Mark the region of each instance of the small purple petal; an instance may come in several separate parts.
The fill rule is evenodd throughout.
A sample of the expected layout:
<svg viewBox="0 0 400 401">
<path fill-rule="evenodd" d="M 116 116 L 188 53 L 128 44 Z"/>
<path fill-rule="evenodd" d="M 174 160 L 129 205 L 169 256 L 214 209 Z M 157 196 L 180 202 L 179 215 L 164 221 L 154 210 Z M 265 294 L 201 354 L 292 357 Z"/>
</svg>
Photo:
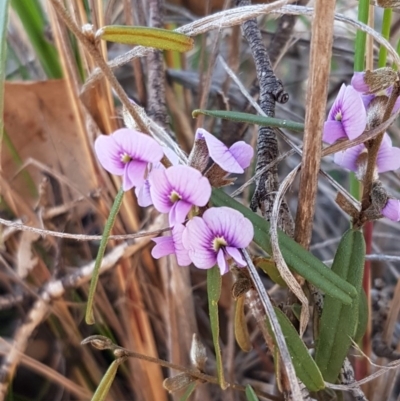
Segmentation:
<svg viewBox="0 0 400 401">
<path fill-rule="evenodd" d="M 183 200 L 178 200 L 180 201 L 175 202 L 171 209 L 169 213 L 169 223 L 171 227 L 175 226 L 175 224 L 182 223 L 183 223 L 192 206 L 193 205 Z"/>
<path fill-rule="evenodd" d="M 367 120 L 366 115 L 366 111 L 360 94 L 351 86 L 347 86 L 343 100 L 342 107 L 342 123 L 347 136 L 351 140 L 356 138 L 363 133 L 364 129 L 365 129 Z"/>
<path fill-rule="evenodd" d="M 103 168 L 112 174 L 117 175 L 123 175 L 124 171 L 125 165 L 121 160 L 121 155 L 122 151 L 112 135 L 108 136 L 104 135 L 100 135 L 96 140 L 94 145 L 96 154 Z"/>
<path fill-rule="evenodd" d="M 150 190 L 150 185 L 149 180 L 145 180 L 142 186 L 138 187 L 135 188 L 135 192 L 139 206 L 144 207 L 145 207 L 149 206 L 153 204 L 151 197 Z"/>
<path fill-rule="evenodd" d="M 182 199 L 196 206 L 205 206 L 210 198 L 212 188 L 207 178 L 202 176 L 202 174 L 197 170 L 191 167 L 182 165 L 180 166 L 172 166 L 165 171 L 165 174 L 171 189 L 175 191 L 180 195 Z M 167 195 L 170 196 L 170 191 Z"/>
<path fill-rule="evenodd" d="M 329 120 L 324 123 L 323 134 L 323 141 L 332 144 L 338 140 L 341 139 L 347 139 L 347 136 L 342 124 L 340 121 Z"/>
<path fill-rule="evenodd" d="M 142 161 L 154 163 L 158 162 L 162 159 L 163 155 L 163 151 L 160 145 L 153 139 L 147 135 L 131 129 L 126 128 L 122 128 L 114 132 L 113 136 L 122 149 L 134 159 Z"/>
<path fill-rule="evenodd" d="M 162 147 L 164 154 L 169 160 L 171 162 L 172 166 L 178 165 L 180 160 L 177 154 L 171 149 L 166 147 Z M 160 165 L 164 167 L 162 164 Z"/>
<path fill-rule="evenodd" d="M 176 253 L 175 252 L 174 242 L 172 236 L 163 236 L 161 237 L 157 237 L 152 239 L 156 244 L 153 248 L 151 252 L 151 255 L 156 259 L 172 254 Z"/>
<path fill-rule="evenodd" d="M 334 162 L 339 165 L 352 171 L 355 172 L 358 170 L 357 160 L 362 151 L 365 149 L 365 146 L 362 144 L 355 146 L 348 149 L 347 150 L 335 153 L 334 158 Z"/>
<path fill-rule="evenodd" d="M 363 103 L 366 110 L 367 110 L 369 105 L 371 102 L 375 97 L 374 93 L 369 95 L 363 95 L 361 96 L 362 100 Z"/>
<path fill-rule="evenodd" d="M 355 72 L 351 80 L 351 86 L 353 86 L 353 88 L 359 92 L 364 93 L 370 92 L 369 91 L 370 89 L 368 84 L 366 84 L 364 80 L 365 74 L 365 72 Z"/>
<path fill-rule="evenodd" d="M 229 272 L 229 266 L 225 257 L 224 252 L 222 249 L 219 249 L 217 256 L 217 263 L 220 269 L 220 274 L 223 275 Z"/>
<path fill-rule="evenodd" d="M 385 207 L 381 211 L 384 217 L 388 218 L 393 221 L 400 221 L 400 201 L 395 199 L 389 199 Z"/>
<path fill-rule="evenodd" d="M 147 166 L 146 162 L 135 160 L 133 160 L 127 163 L 126 163 L 124 172 L 123 177 L 123 191 L 127 191 L 136 186 L 142 186 L 145 180 L 144 176 Z"/>
<path fill-rule="evenodd" d="M 378 152 L 377 158 L 377 162 L 378 172 L 380 173 L 397 170 L 400 166 L 400 148 L 394 147 L 392 146 L 392 142 L 388 134 L 386 132 Z"/>
<path fill-rule="evenodd" d="M 346 89 L 346 85 L 342 84 L 338 94 L 335 100 L 330 109 L 327 120 L 335 120 L 337 115 L 337 114 L 342 112 L 342 107 L 345 95 Z"/>
<path fill-rule="evenodd" d="M 210 155 L 214 162 L 220 166 L 224 170 L 231 173 L 237 173 L 241 174 L 245 171 L 243 169 L 235 158 L 224 144 L 214 136 L 205 130 L 206 129 L 199 128 L 196 133 L 196 138 L 199 139 L 204 138 L 207 144 Z"/>
<path fill-rule="evenodd" d="M 253 239 L 254 231 L 253 226 L 250 221 L 246 218 L 238 211 L 228 207 L 212 207 L 203 214 L 203 218 L 205 222 L 210 229 L 214 236 L 223 237 L 227 242 L 227 246 L 239 248 L 244 248 L 248 246 Z"/>
<path fill-rule="evenodd" d="M 229 149 L 230 152 L 236 160 L 240 166 L 240 167 L 244 169 L 248 167 L 249 167 L 250 164 L 254 154 L 254 148 L 243 141 L 239 141 L 239 142 L 234 143 Z"/>
<path fill-rule="evenodd" d="M 238 249 L 233 247 L 226 247 L 226 249 L 227 253 L 231 256 L 240 267 L 244 267 L 247 265 L 243 257 Z"/>
<path fill-rule="evenodd" d="M 156 169 L 151 172 L 149 176 L 150 190 L 151 198 L 155 207 L 159 212 L 164 213 L 168 213 L 173 205 L 169 197 L 171 193 L 172 189 L 167 179 L 166 174 L 166 170 Z"/>
<path fill-rule="evenodd" d="M 172 230 L 172 234 L 175 250 L 175 252 L 177 260 L 179 266 L 189 266 L 191 263 L 191 259 L 190 259 L 188 251 L 184 248 L 182 241 L 182 236 L 185 229 L 185 227 L 181 224 L 176 224 Z"/>
</svg>

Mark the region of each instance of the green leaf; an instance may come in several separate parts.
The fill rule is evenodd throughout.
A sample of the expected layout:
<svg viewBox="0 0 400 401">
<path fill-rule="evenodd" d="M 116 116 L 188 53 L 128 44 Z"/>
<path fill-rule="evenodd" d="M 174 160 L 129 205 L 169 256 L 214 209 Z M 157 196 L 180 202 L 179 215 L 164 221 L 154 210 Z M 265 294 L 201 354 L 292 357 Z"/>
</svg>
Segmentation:
<svg viewBox="0 0 400 401">
<path fill-rule="evenodd" d="M 219 269 L 217 266 L 215 266 L 207 271 L 207 286 L 208 300 L 210 321 L 212 334 L 216 357 L 217 372 L 218 378 L 219 383 L 222 389 L 228 388 L 225 382 L 221 350 L 219 343 L 219 327 L 218 304 L 219 298 L 220 298 L 222 281 Z"/>
<path fill-rule="evenodd" d="M 310 391 L 318 391 L 325 388 L 324 379 L 316 363 L 310 355 L 306 346 L 299 336 L 298 332 L 284 313 L 280 309 L 275 307 L 274 309 L 279 323 L 281 327 L 293 364 L 297 376 Z M 274 338 L 269 321 L 266 320 L 267 325 L 270 335 Z"/>
<path fill-rule="evenodd" d="M 4 109 L 4 88 L 5 72 L 7 53 L 6 39 L 7 37 L 8 15 L 9 0 L 3 0 L 0 5 L 0 150 L 1 152 L 1 147 L 3 135 L 4 123 L 3 111 Z"/>
<path fill-rule="evenodd" d="M 118 368 L 118 367 L 122 361 L 120 360 L 114 360 L 103 377 L 92 398 L 91 401 L 104 401 L 106 398 L 110 388 L 116 375 Z"/>
<path fill-rule="evenodd" d="M 249 384 L 247 385 L 246 386 L 245 393 L 247 401 L 259 401 L 259 399 L 251 386 Z"/>
<path fill-rule="evenodd" d="M 278 231 L 278 239 L 282 254 L 289 268 L 323 291 L 326 295 L 330 295 L 345 304 L 350 305 L 357 296 L 357 292 L 353 285 L 350 284 L 337 275 L 317 258 L 281 231 Z M 252 222 L 254 229 L 254 241 L 264 250 L 272 256 L 272 251 L 270 243 L 270 224 L 261 217 L 253 212 L 243 205 L 230 197 L 221 190 L 213 189 L 211 201 L 216 206 L 229 206 L 239 211 Z"/>
<path fill-rule="evenodd" d="M 282 287 L 286 288 L 287 286 L 286 282 L 283 280 L 277 267 L 275 262 L 271 259 L 259 257 L 254 260 L 254 263 L 256 267 L 258 267 L 264 271 L 271 279 L 271 280 Z"/>
<path fill-rule="evenodd" d="M 315 358 L 325 380 L 330 382 L 335 383 L 356 331 L 358 318 L 359 297 L 354 301 L 352 305 L 345 305 L 330 296 L 326 296 L 324 300 L 324 305 L 320 321 Z M 331 271 L 333 271 L 356 288 L 358 294 L 361 293 L 362 280 L 364 268 L 365 256 L 365 243 L 363 235 L 360 231 L 349 229 L 342 238 L 335 256 Z"/>
<path fill-rule="evenodd" d="M 194 42 L 192 38 L 186 35 L 172 31 L 163 29 L 155 28 L 132 26 L 122 26 L 114 25 L 112 26 L 105 26 L 97 31 L 96 36 L 104 40 L 131 45 L 140 45 L 165 50 L 172 50 L 180 52 L 185 52 L 190 50 L 193 48 Z"/>
<path fill-rule="evenodd" d="M 47 27 L 44 17 L 43 11 L 40 4 L 37 0 L 11 0 L 11 5 L 18 15 L 22 23 L 26 33 L 48 78 L 52 78 L 53 79 L 62 77 L 62 72 L 56 48 L 45 38 L 44 33 Z"/>
<path fill-rule="evenodd" d="M 191 395 L 194 391 L 197 385 L 197 383 L 195 382 L 191 384 L 187 387 L 187 388 L 185 392 L 180 399 L 180 401 L 187 401 Z"/>
<path fill-rule="evenodd" d="M 95 322 L 93 314 L 93 307 L 95 292 L 99 276 L 99 271 L 101 264 L 106 248 L 109 237 L 119 210 L 122 203 L 124 192 L 121 188 L 116 196 L 104 229 L 98 252 L 95 263 L 90 285 L 87 305 L 86 310 L 85 320 L 87 324 L 94 324 Z"/>
<path fill-rule="evenodd" d="M 358 344 L 360 343 L 367 329 L 368 325 L 369 314 L 368 303 L 367 297 L 365 292 L 362 288 L 359 299 L 358 318 L 357 327 L 356 332 L 354 336 L 354 341 Z"/>
<path fill-rule="evenodd" d="M 290 130 L 304 132 L 304 124 L 295 122 L 294 121 L 256 115 L 240 112 L 227 111 L 219 110 L 207 110 L 197 109 L 192 112 L 193 119 L 199 115 L 203 115 L 239 122 L 243 122 L 263 126 L 276 127 L 290 129 Z"/>
</svg>

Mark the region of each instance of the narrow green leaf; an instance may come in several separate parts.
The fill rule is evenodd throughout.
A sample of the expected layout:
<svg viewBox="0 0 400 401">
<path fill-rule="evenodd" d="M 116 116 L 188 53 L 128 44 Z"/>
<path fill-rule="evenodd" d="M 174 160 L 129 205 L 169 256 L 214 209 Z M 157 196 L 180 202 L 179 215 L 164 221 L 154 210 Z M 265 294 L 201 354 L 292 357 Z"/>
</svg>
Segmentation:
<svg viewBox="0 0 400 401">
<path fill-rule="evenodd" d="M 356 331 L 358 318 L 359 297 L 354 301 L 352 305 L 345 305 L 330 296 L 326 296 L 324 300 L 324 305 L 319 327 L 319 335 L 317 340 L 316 353 L 315 359 L 326 381 L 335 383 Z M 365 243 L 363 235 L 360 231 L 349 229 L 342 238 L 335 256 L 331 271 L 333 271 L 356 288 L 359 295 L 361 291 L 365 257 Z"/>
<path fill-rule="evenodd" d="M 44 33 L 46 29 L 46 23 L 43 15 L 43 11 L 40 4 L 37 0 L 11 0 L 11 5 L 18 15 L 24 27 L 26 33 L 48 78 L 52 78 L 53 79 L 62 77 L 62 72 L 56 48 L 45 38 Z"/>
<path fill-rule="evenodd" d="M 97 31 L 96 36 L 104 40 L 131 45 L 140 45 L 165 50 L 172 50 L 180 52 L 185 52 L 191 50 L 194 44 L 194 40 L 189 36 L 172 31 L 163 29 L 155 28 L 132 26 L 122 26 L 115 25 L 111 26 L 105 26 Z"/>
<path fill-rule="evenodd" d="M 242 351 L 249 352 L 252 348 L 249 333 L 245 316 L 244 311 L 245 296 L 241 296 L 235 300 L 235 314 L 234 323 L 235 337 L 238 344 Z"/>
<path fill-rule="evenodd" d="M 94 324 L 95 322 L 93 314 L 93 307 L 95 292 L 99 276 L 99 271 L 101 264 L 106 248 L 109 237 L 119 210 L 122 203 L 124 192 L 121 188 L 116 196 L 104 229 L 103 235 L 100 244 L 98 252 L 96 259 L 93 273 L 91 281 L 90 286 L 87 305 L 86 310 L 85 320 L 87 324 Z"/>
<path fill-rule="evenodd" d="M 185 392 L 180 399 L 180 401 L 187 401 L 194 391 L 197 385 L 197 383 L 195 382 L 191 384 L 187 387 L 187 388 Z"/>
<path fill-rule="evenodd" d="M 92 401 L 103 401 L 106 399 L 107 395 L 116 375 L 118 368 L 118 367 L 121 362 L 121 360 L 114 360 L 107 370 L 95 392 L 91 400 Z"/>
<path fill-rule="evenodd" d="M 247 401 L 259 401 L 259 399 L 251 386 L 249 384 L 246 386 L 245 393 Z"/>
<path fill-rule="evenodd" d="M 199 115 L 203 115 L 239 122 L 243 122 L 262 126 L 266 126 L 284 128 L 289 129 L 295 131 L 304 132 L 304 124 L 295 122 L 294 121 L 262 116 L 250 114 L 248 113 L 218 110 L 207 110 L 197 109 L 192 112 L 193 119 Z"/>
<path fill-rule="evenodd" d="M 0 6 L 0 155 L 3 136 L 4 122 L 3 112 L 4 108 L 4 88 L 5 72 L 7 52 L 6 40 L 7 36 L 8 16 L 9 0 L 2 0 Z"/>
<path fill-rule="evenodd" d="M 221 350 L 219 343 L 219 327 L 218 304 L 219 298 L 220 298 L 222 281 L 219 269 L 216 265 L 215 267 L 207 271 L 207 287 L 209 310 L 210 322 L 211 326 L 212 334 L 216 357 L 217 372 L 218 378 L 219 383 L 222 389 L 228 388 L 225 382 Z"/>
<path fill-rule="evenodd" d="M 324 293 L 337 299 L 342 303 L 350 305 L 357 296 L 357 292 L 353 285 L 350 284 L 337 275 L 317 258 L 281 231 L 278 231 L 278 239 L 282 254 L 289 268 L 323 291 Z M 239 211 L 252 222 L 254 229 L 254 241 L 263 249 L 271 255 L 272 251 L 270 243 L 270 224 L 261 217 L 250 210 L 246 207 L 230 197 L 221 190 L 213 189 L 212 202 L 215 206 L 229 206 Z"/>
<path fill-rule="evenodd" d="M 271 280 L 282 287 L 286 288 L 287 286 L 286 282 L 283 280 L 277 267 L 275 262 L 271 259 L 259 257 L 254 262 L 255 266 L 258 267 L 264 271 L 271 279 Z"/>
<path fill-rule="evenodd" d="M 284 313 L 280 309 L 275 307 L 274 309 L 278 320 L 285 338 L 286 343 L 298 378 L 304 383 L 308 390 L 313 391 L 318 391 L 325 388 L 324 380 L 318 366 L 310 355 L 306 346 L 299 336 L 298 332 Z M 269 321 L 267 319 L 266 323 L 271 336 L 274 338 Z"/>
<path fill-rule="evenodd" d="M 358 318 L 357 327 L 356 332 L 354 336 L 354 341 L 358 344 L 360 343 L 367 329 L 368 325 L 369 313 L 368 302 L 366 294 L 364 290 L 362 288 L 359 299 Z"/>
</svg>

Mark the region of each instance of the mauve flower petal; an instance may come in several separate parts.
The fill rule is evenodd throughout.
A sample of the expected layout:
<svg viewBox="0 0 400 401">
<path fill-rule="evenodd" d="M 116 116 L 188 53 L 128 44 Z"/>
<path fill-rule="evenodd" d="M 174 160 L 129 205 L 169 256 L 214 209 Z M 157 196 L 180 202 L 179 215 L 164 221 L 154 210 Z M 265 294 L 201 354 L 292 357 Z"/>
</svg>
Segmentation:
<svg viewBox="0 0 400 401">
<path fill-rule="evenodd" d="M 359 92 L 364 93 L 370 92 L 369 91 L 369 85 L 365 83 L 364 79 L 365 73 L 366 72 L 355 72 L 351 80 L 351 86 L 353 86 L 353 88 Z"/>
<path fill-rule="evenodd" d="M 144 176 L 147 166 L 146 162 L 134 160 L 125 165 L 125 170 L 123 176 L 123 191 L 127 191 L 136 186 L 142 186 L 145 180 Z"/>
<path fill-rule="evenodd" d="M 398 98 L 397 99 L 393 108 L 392 114 L 396 113 L 400 108 L 400 97 Z"/>
<path fill-rule="evenodd" d="M 145 180 L 142 186 L 138 187 L 135 188 L 135 192 L 137 199 L 138 205 L 142 207 L 146 207 L 152 205 L 153 203 L 151 198 L 150 189 L 150 185 L 149 180 Z"/>
<path fill-rule="evenodd" d="M 198 217 L 193 217 L 186 225 L 186 227 L 182 235 L 182 242 L 184 247 L 188 250 L 192 250 L 201 249 L 210 250 L 210 252 L 215 254 L 212 248 L 212 242 L 214 237 L 211 231 L 202 218 Z"/>
<path fill-rule="evenodd" d="M 151 172 L 149 176 L 150 190 L 151 198 L 155 207 L 159 212 L 164 213 L 168 213 L 173 205 L 169 198 L 171 191 L 171 187 L 168 180 L 166 176 L 166 170 L 160 169 L 156 169 Z"/>
<path fill-rule="evenodd" d="M 237 264 L 237 265 L 241 267 L 245 267 L 247 265 L 242 255 L 238 249 L 233 247 L 226 247 L 226 251 L 234 260 Z"/>
<path fill-rule="evenodd" d="M 250 221 L 239 212 L 229 207 L 212 207 L 203 214 L 203 218 L 207 225 L 210 229 L 214 236 L 222 236 L 227 242 L 227 246 L 230 246 L 238 248 L 243 248 L 248 246 L 253 239 L 254 231 L 253 227 Z"/>
<path fill-rule="evenodd" d="M 378 152 L 377 158 L 377 162 L 378 172 L 380 173 L 397 170 L 400 166 L 400 148 L 394 147 L 392 146 L 392 142 L 388 134 L 385 133 L 384 137 Z"/>
<path fill-rule="evenodd" d="M 163 236 L 161 237 L 157 237 L 152 239 L 156 244 L 153 248 L 151 252 L 151 255 L 156 259 L 172 254 L 176 253 L 175 252 L 174 242 L 172 236 Z"/>
<path fill-rule="evenodd" d="M 175 224 L 182 223 L 183 223 L 192 206 L 192 204 L 187 202 L 183 200 L 178 200 L 180 201 L 175 202 L 171 209 L 169 213 L 169 223 L 171 227 L 175 226 Z"/>
<path fill-rule="evenodd" d="M 112 174 L 117 175 L 123 175 L 124 171 L 125 165 L 121 160 L 121 150 L 115 139 L 112 135 L 108 136 L 104 135 L 100 135 L 96 140 L 94 144 L 95 151 L 98 159 L 103 168 Z"/>
<path fill-rule="evenodd" d="M 169 160 L 173 166 L 178 165 L 180 160 L 178 155 L 171 149 L 166 147 L 162 147 L 164 154 Z M 166 168 L 165 167 L 160 163 L 162 167 Z"/>
<path fill-rule="evenodd" d="M 365 129 L 367 120 L 365 108 L 360 94 L 351 86 L 347 86 L 343 100 L 342 109 L 342 123 L 347 136 L 351 140 L 356 138 L 363 133 Z"/>
<path fill-rule="evenodd" d="M 342 84 L 338 94 L 335 100 L 332 105 L 328 115 L 328 119 L 326 120 L 335 120 L 337 113 L 342 111 L 342 108 L 345 94 L 346 90 L 346 85 Z"/>
<path fill-rule="evenodd" d="M 190 259 L 188 251 L 184 248 L 182 241 L 182 236 L 185 229 L 185 227 L 181 224 L 176 224 L 172 230 L 172 234 L 175 250 L 175 252 L 177 260 L 179 266 L 189 266 L 191 263 L 191 259 Z"/>
<path fill-rule="evenodd" d="M 177 192 L 181 197 L 184 200 L 196 206 L 205 206 L 210 198 L 212 188 L 207 178 L 202 176 L 202 174 L 197 170 L 191 167 L 182 165 L 180 166 L 173 166 L 167 169 L 165 173 L 171 188 Z"/>
<path fill-rule="evenodd" d="M 244 169 L 248 167 L 250 164 L 254 154 L 254 150 L 253 150 L 252 146 L 251 146 L 243 141 L 239 141 L 239 142 L 234 143 L 229 149 L 230 152 L 236 160 L 240 166 L 240 167 Z"/>
<path fill-rule="evenodd" d="M 335 153 L 334 156 L 334 162 L 339 165 L 352 171 L 354 172 L 358 171 L 357 160 L 360 154 L 365 148 L 366 147 L 362 144 L 355 146 L 348 149 L 344 151 Z"/>
<path fill-rule="evenodd" d="M 218 253 L 217 254 L 217 263 L 219 267 L 220 271 L 220 274 L 223 275 L 229 272 L 229 265 L 225 257 L 224 253 L 222 249 L 219 249 Z"/>
<path fill-rule="evenodd" d="M 389 199 L 385 206 L 381 211 L 384 217 L 388 218 L 393 221 L 400 221 L 400 201 L 395 199 Z"/>
<path fill-rule="evenodd" d="M 216 164 L 217 164 L 224 170 L 230 173 L 237 173 L 241 174 L 245 171 L 243 169 L 235 158 L 224 144 L 214 136 L 202 128 L 198 129 L 196 134 L 198 138 L 203 138 L 205 139 L 210 156 Z"/>
<path fill-rule="evenodd" d="M 154 163 L 159 162 L 162 158 L 164 153 L 161 146 L 153 139 L 147 135 L 131 129 L 123 128 L 116 131 L 113 135 L 118 144 L 132 157 L 139 160 Z"/>
<path fill-rule="evenodd" d="M 346 132 L 345 132 L 341 122 L 339 121 L 338 121 L 329 120 L 324 123 L 323 134 L 323 141 L 332 144 L 338 140 L 341 139 L 347 139 L 347 137 Z"/>
</svg>

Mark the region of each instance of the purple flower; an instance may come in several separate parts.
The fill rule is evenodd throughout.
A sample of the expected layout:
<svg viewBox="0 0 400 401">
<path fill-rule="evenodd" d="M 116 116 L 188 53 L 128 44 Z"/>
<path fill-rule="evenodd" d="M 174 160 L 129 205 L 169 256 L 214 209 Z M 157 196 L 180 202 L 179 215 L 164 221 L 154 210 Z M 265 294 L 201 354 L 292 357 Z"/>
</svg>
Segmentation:
<svg viewBox="0 0 400 401">
<path fill-rule="evenodd" d="M 228 149 L 223 143 L 214 136 L 205 130 L 206 129 L 198 128 L 195 135 L 195 140 L 204 139 L 207 145 L 210 156 L 216 164 L 218 164 L 224 171 L 231 173 L 243 173 L 245 168 L 249 166 L 254 153 L 254 149 L 243 141 L 236 142 Z"/>
<path fill-rule="evenodd" d="M 365 73 L 366 72 L 355 72 L 351 80 L 351 86 L 357 91 L 363 93 L 368 93 L 370 90 L 369 85 L 364 81 Z"/>
<path fill-rule="evenodd" d="M 169 213 L 169 222 L 172 227 L 178 223 L 183 223 L 192 206 L 205 206 L 209 200 L 211 195 L 211 186 L 207 178 L 203 177 L 199 171 L 191 167 L 182 165 L 180 166 L 173 166 L 165 170 L 156 169 L 152 171 L 149 177 L 151 198 L 156 209 L 162 213 Z"/>
<path fill-rule="evenodd" d="M 386 204 L 384 208 L 381 211 L 382 215 L 387 218 L 393 221 L 400 221 L 400 201 L 395 199 L 389 199 Z"/>
<path fill-rule="evenodd" d="M 97 138 L 94 145 L 97 156 L 102 166 L 110 173 L 116 175 L 123 176 L 123 190 L 127 191 L 136 186 L 142 185 L 145 179 L 145 175 L 146 169 L 149 163 L 156 163 L 160 161 L 163 156 L 163 152 L 161 146 L 153 139 L 147 135 L 131 129 L 123 128 L 116 131 L 110 136 L 103 135 Z"/>
<path fill-rule="evenodd" d="M 395 170 L 400 168 L 400 148 L 394 147 L 392 146 L 392 142 L 388 134 L 385 132 L 377 157 L 377 171 L 381 173 Z M 352 171 L 357 172 L 360 167 L 360 155 L 364 152 L 366 152 L 366 148 L 364 144 L 360 144 L 341 152 L 336 153 L 334 156 L 334 161 L 335 163 Z"/>
<path fill-rule="evenodd" d="M 328 118 L 324 125 L 323 140 L 328 143 L 333 143 L 339 139 L 354 139 L 361 135 L 365 129 L 367 120 L 366 115 L 366 111 L 360 94 L 351 86 L 347 86 L 343 84 L 335 101 L 332 106 L 328 116 Z"/>
<path fill-rule="evenodd" d="M 189 256 L 195 266 L 201 269 L 210 269 L 217 263 L 222 274 L 229 272 L 228 258 L 233 258 L 236 263 L 242 267 L 247 266 L 242 256 L 239 249 L 248 246 L 252 240 L 254 234 L 254 230 L 250 221 L 239 212 L 228 207 L 214 207 L 205 211 L 202 218 L 196 216 L 188 222 L 182 236 L 182 241 L 184 246 L 189 252 Z"/>
<path fill-rule="evenodd" d="M 172 236 L 167 236 L 157 237 L 152 239 L 156 244 L 152 250 L 151 254 L 154 258 L 158 259 L 164 256 L 172 254 L 176 254 L 177 261 L 179 266 L 189 266 L 191 263 L 187 250 L 183 247 L 182 240 L 182 234 L 185 228 L 182 224 L 176 224 L 172 230 Z"/>
</svg>

